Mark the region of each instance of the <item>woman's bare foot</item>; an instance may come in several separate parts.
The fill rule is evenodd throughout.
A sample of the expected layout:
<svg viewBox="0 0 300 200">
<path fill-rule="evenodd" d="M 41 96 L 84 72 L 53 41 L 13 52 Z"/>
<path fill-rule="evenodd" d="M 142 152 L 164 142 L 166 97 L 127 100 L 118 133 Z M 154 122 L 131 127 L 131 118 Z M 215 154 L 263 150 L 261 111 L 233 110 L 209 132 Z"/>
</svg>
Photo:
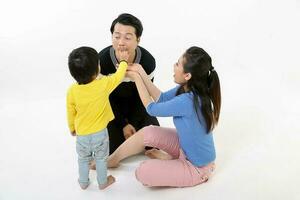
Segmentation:
<svg viewBox="0 0 300 200">
<path fill-rule="evenodd" d="M 115 178 L 111 175 L 110 174 L 107 178 L 107 183 L 102 185 L 99 185 L 99 189 L 102 190 L 109 186 L 115 182 Z"/>
<path fill-rule="evenodd" d="M 89 169 L 92 170 L 96 170 L 96 164 L 95 160 L 93 160 L 89 162 Z"/>
<path fill-rule="evenodd" d="M 171 160 L 172 158 L 172 156 L 165 152 L 161 150 L 157 149 L 149 149 L 151 150 L 147 150 L 145 153 L 146 156 L 152 159 L 168 160 Z"/>
</svg>

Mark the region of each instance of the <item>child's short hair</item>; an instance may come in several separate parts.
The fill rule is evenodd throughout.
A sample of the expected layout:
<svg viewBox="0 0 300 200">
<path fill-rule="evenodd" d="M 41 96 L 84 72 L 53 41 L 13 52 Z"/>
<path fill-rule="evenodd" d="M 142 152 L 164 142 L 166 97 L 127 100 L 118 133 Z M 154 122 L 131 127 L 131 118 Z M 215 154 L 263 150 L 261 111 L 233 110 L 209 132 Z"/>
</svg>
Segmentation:
<svg viewBox="0 0 300 200">
<path fill-rule="evenodd" d="M 78 83 L 79 84 L 86 84 L 92 81 L 93 81 L 93 77 L 99 73 L 99 63 L 98 54 L 96 50 L 90 47 L 79 47 L 81 48 L 74 49 L 70 54 L 68 58 L 68 62 L 69 70 L 72 76 Z"/>
</svg>

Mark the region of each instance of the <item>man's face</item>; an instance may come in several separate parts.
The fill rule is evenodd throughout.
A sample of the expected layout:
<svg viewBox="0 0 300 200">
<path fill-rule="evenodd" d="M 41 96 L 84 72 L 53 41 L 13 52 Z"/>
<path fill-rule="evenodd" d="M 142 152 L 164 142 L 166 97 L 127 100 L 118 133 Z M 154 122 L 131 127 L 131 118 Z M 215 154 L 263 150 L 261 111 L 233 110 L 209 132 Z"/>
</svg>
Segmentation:
<svg viewBox="0 0 300 200">
<path fill-rule="evenodd" d="M 112 44 L 114 49 L 116 50 L 120 48 L 124 48 L 128 50 L 129 52 L 129 54 L 134 54 L 135 50 L 136 49 L 139 42 L 139 38 L 137 38 L 135 32 L 135 28 L 131 26 L 125 25 L 118 23 L 117 23 L 114 28 L 114 31 L 112 35 Z"/>
</svg>

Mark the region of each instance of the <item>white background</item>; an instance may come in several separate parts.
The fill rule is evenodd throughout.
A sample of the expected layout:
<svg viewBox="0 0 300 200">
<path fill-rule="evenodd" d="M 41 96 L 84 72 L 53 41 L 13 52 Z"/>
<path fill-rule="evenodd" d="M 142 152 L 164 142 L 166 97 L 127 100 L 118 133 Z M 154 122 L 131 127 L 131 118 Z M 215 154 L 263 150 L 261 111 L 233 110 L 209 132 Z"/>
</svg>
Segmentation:
<svg viewBox="0 0 300 200">
<path fill-rule="evenodd" d="M 0 0 L 0 9 L 0 196 L 0 200 L 21 199 L 185 199 L 300 199 L 299 185 L 300 173 L 300 146 L 300 107 L 299 91 L 300 81 L 300 63 L 299 59 L 300 45 L 300 0 L 243 0 L 177 1 L 173 0 L 157 1 L 120 1 L 60 0 L 44 1 L 32 0 L 22 1 L 12 0 L 8 1 Z M 212 57 L 214 66 L 220 77 L 222 90 L 222 106 L 220 123 L 214 133 L 217 151 L 217 169 L 215 175 L 208 183 L 192 188 L 175 188 L 149 189 L 137 182 L 134 176 L 134 170 L 145 157 L 139 156 L 125 160 L 120 168 L 109 172 L 117 177 L 117 182 L 105 191 L 98 191 L 95 179 L 95 172 L 91 173 L 92 185 L 85 191 L 81 191 L 76 181 L 77 175 L 77 166 L 74 139 L 69 135 L 66 122 L 65 100 L 66 90 L 73 80 L 69 73 L 67 65 L 67 57 L 71 50 L 80 46 L 91 46 L 98 51 L 111 44 L 110 24 L 122 12 L 134 14 L 143 22 L 144 30 L 140 44 L 153 54 L 157 63 L 155 82 L 163 91 L 173 86 L 173 64 L 188 47 L 195 45 L 204 48 Z M 172 127 L 172 120 L 159 118 L 161 125 Z"/>
</svg>

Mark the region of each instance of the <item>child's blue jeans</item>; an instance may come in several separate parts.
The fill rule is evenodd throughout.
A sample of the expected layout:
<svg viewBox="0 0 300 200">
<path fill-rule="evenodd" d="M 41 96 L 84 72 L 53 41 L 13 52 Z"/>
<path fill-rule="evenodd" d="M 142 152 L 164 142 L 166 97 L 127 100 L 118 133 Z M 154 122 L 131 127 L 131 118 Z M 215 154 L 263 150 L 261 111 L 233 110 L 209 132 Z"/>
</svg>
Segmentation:
<svg viewBox="0 0 300 200">
<path fill-rule="evenodd" d="M 107 130 L 106 128 L 102 130 L 93 134 L 82 136 L 77 136 L 76 146 L 76 150 L 78 155 L 79 175 L 79 179 L 78 180 L 80 185 L 85 186 L 89 185 L 89 163 L 92 159 L 94 155 L 94 157 L 96 164 L 97 180 L 99 185 L 107 184 L 107 168 L 106 161 L 109 154 L 109 139 Z"/>
</svg>

